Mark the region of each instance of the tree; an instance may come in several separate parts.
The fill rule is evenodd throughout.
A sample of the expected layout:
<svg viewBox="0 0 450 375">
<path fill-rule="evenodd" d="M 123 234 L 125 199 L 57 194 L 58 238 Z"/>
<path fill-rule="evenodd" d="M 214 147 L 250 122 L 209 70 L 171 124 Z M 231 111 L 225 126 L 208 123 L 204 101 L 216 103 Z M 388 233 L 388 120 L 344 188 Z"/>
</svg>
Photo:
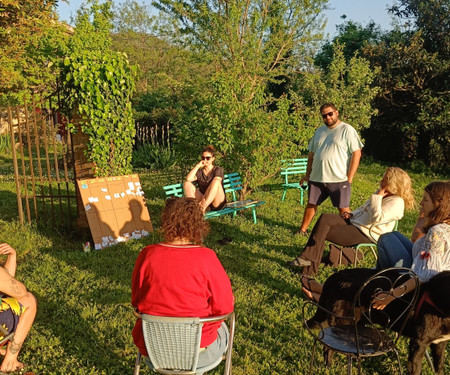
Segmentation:
<svg viewBox="0 0 450 375">
<path fill-rule="evenodd" d="M 65 56 L 61 73 L 61 79 L 63 87 L 63 94 L 66 99 L 67 108 L 70 118 L 74 111 L 82 118 L 81 128 L 89 137 L 88 147 L 89 159 L 95 163 L 95 175 L 100 176 L 107 176 L 131 173 L 131 155 L 135 131 L 131 105 L 131 98 L 134 88 L 134 69 L 129 64 L 125 54 L 111 50 L 112 42 L 110 36 L 111 26 L 111 2 L 100 4 L 94 0 L 89 8 L 83 8 L 78 12 L 74 34 L 63 52 Z"/>
<path fill-rule="evenodd" d="M 223 164 L 233 170 L 238 170 L 243 174 L 246 187 L 253 188 L 262 183 L 267 177 L 276 173 L 279 167 L 279 160 L 299 153 L 299 147 L 292 141 L 297 138 L 292 132 L 299 132 L 299 123 L 292 114 L 291 103 L 286 95 L 280 95 L 279 104 L 267 89 L 269 83 L 289 75 L 294 68 L 303 64 L 304 56 L 310 52 L 309 48 L 319 37 L 322 24 L 319 15 L 326 4 L 326 0 L 303 1 L 235 0 L 228 2 L 212 0 L 191 1 L 171 0 L 159 0 L 154 4 L 160 9 L 179 21 L 179 41 L 202 57 L 215 71 L 203 93 L 204 105 L 179 122 L 181 135 L 178 140 L 183 153 L 192 152 L 193 145 L 200 149 L 203 143 L 214 143 L 224 153 Z M 263 158 L 272 151 L 270 160 Z M 304 139 L 299 146 L 306 146 Z"/>
<path fill-rule="evenodd" d="M 374 121 L 366 136 L 370 141 L 365 148 L 376 156 L 384 159 L 400 161 L 418 159 L 433 167 L 446 168 L 450 165 L 450 152 L 448 140 L 450 136 L 450 51 L 449 2 L 445 0 L 428 1 L 422 0 L 402 0 L 391 8 L 391 12 L 402 19 L 407 19 L 407 31 L 396 30 L 386 34 L 378 45 L 365 48 L 364 53 L 374 67 L 380 67 L 380 73 L 377 78 L 377 83 L 382 89 L 374 103 L 380 114 Z"/>
<path fill-rule="evenodd" d="M 376 45 L 381 39 L 382 34 L 379 26 L 372 21 L 365 26 L 364 27 L 360 24 L 352 21 L 348 21 L 336 26 L 339 34 L 330 41 L 325 42 L 320 51 L 315 57 L 315 65 L 320 67 L 326 71 L 331 64 L 334 53 L 334 45 L 339 44 L 343 45 L 343 53 L 347 62 L 358 52 L 360 55 L 362 48 L 366 45 Z"/>
<path fill-rule="evenodd" d="M 298 105 L 303 108 L 306 123 L 310 123 L 317 127 L 323 124 L 317 109 L 325 102 L 333 102 L 339 109 L 341 119 L 349 123 L 359 132 L 369 127 L 371 123 L 371 118 L 378 112 L 372 108 L 371 103 L 379 89 L 373 83 L 378 71 L 371 69 L 369 61 L 356 54 L 347 61 L 344 51 L 346 46 L 336 43 L 333 47 L 333 57 L 327 71 L 313 67 L 300 73 L 294 90 L 297 94 Z"/>
<path fill-rule="evenodd" d="M 65 28 L 58 23 L 54 9 L 58 0 L 20 0 L 3 0 L 0 6 L 0 101 L 4 104 L 14 102 L 20 95 L 15 95 L 26 89 L 42 89 L 49 84 L 54 84 L 53 68 L 48 64 L 50 50 L 44 41 L 54 37 L 64 37 Z"/>
</svg>

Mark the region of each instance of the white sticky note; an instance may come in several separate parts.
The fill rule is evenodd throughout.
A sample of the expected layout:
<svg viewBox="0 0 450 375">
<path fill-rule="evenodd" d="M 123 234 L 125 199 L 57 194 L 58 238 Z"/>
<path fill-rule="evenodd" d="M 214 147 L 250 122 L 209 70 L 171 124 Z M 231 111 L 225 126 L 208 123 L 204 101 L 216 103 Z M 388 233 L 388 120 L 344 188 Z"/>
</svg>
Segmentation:
<svg viewBox="0 0 450 375">
<path fill-rule="evenodd" d="M 120 194 L 119 193 L 115 193 L 114 196 L 115 198 L 119 198 L 120 196 Z"/>
<path fill-rule="evenodd" d="M 101 188 L 102 193 L 103 192 L 107 192 L 108 191 L 107 188 Z"/>
<path fill-rule="evenodd" d="M 129 182 L 128 185 L 128 186 L 130 190 L 134 190 L 134 186 L 133 182 Z"/>
<path fill-rule="evenodd" d="M 91 207 L 88 203 L 86 206 L 85 204 L 85 210 L 88 211 L 92 208 Z"/>
<path fill-rule="evenodd" d="M 111 196 L 110 195 L 106 195 L 105 198 L 107 200 L 111 200 Z"/>
<path fill-rule="evenodd" d="M 125 197 L 126 194 L 123 192 L 121 192 L 120 195 L 121 197 Z"/>
<path fill-rule="evenodd" d="M 100 250 L 102 247 L 102 245 L 97 243 L 95 245 L 95 249 L 98 250 Z"/>
</svg>

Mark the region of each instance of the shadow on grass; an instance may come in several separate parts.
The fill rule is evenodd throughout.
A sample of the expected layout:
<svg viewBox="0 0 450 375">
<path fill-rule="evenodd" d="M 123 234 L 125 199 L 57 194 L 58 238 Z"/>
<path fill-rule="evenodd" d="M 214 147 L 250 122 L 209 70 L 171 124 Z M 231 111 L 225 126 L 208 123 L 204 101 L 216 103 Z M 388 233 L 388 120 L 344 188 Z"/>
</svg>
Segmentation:
<svg viewBox="0 0 450 375">
<path fill-rule="evenodd" d="M 131 333 L 134 323 L 131 311 L 127 306 L 119 305 L 114 306 L 115 314 L 110 311 L 104 312 L 101 306 L 87 299 L 81 301 L 76 305 L 70 304 L 62 300 L 56 301 L 37 295 L 39 302 L 38 314 L 36 319 L 46 332 L 50 332 L 58 339 L 59 349 L 63 353 L 69 363 L 75 361 L 72 365 L 83 367 L 87 372 L 91 366 L 96 368 L 95 373 L 115 374 L 119 375 L 131 372 L 131 362 L 125 358 L 127 352 L 126 348 L 131 348 Z M 37 361 L 42 363 L 48 372 L 57 373 L 76 373 L 76 369 L 54 368 L 54 362 L 44 363 L 50 357 L 43 355 Z M 107 327 L 98 328 L 102 324 L 107 325 Z M 123 318 L 129 315 L 129 319 Z"/>
<path fill-rule="evenodd" d="M 279 275 L 279 270 L 285 267 L 285 261 L 283 255 L 286 251 L 290 254 L 299 250 L 289 246 L 274 246 L 266 244 L 270 239 L 268 235 L 259 234 L 255 231 L 246 231 L 241 229 L 232 222 L 228 223 L 222 222 L 215 222 L 211 233 L 206 242 L 206 246 L 210 247 L 216 251 L 224 267 L 229 274 L 234 274 L 246 280 L 251 284 L 256 283 L 265 285 L 269 288 L 281 293 L 298 293 L 298 289 L 294 287 L 278 276 L 271 276 L 275 273 Z M 221 244 L 224 239 L 231 240 L 229 243 Z"/>
</svg>

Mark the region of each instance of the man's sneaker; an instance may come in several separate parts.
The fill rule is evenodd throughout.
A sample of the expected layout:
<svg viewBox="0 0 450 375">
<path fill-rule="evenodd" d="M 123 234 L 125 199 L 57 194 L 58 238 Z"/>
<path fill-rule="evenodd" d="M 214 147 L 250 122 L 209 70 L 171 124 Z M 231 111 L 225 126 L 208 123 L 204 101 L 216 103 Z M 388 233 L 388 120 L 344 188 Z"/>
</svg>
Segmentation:
<svg viewBox="0 0 450 375">
<path fill-rule="evenodd" d="M 293 270 L 297 270 L 300 268 L 309 266 L 312 264 L 311 261 L 304 259 L 300 258 L 296 258 L 296 259 L 287 262 L 287 267 Z"/>
</svg>

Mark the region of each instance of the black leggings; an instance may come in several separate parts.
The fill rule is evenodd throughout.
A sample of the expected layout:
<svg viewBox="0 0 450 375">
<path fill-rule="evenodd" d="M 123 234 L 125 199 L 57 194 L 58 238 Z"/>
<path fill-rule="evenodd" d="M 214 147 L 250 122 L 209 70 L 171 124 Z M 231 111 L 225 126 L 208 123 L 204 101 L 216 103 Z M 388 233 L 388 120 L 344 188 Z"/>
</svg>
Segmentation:
<svg viewBox="0 0 450 375">
<path fill-rule="evenodd" d="M 350 220 L 346 220 L 336 214 L 325 213 L 320 216 L 313 229 L 303 252 L 297 257 L 311 261 L 311 266 L 304 267 L 303 274 L 309 275 L 313 275 L 317 273 L 320 265 L 324 250 L 325 245 L 325 241 L 330 241 L 341 246 L 352 246 L 366 242 L 373 242 L 355 226 L 350 223 Z"/>
</svg>

